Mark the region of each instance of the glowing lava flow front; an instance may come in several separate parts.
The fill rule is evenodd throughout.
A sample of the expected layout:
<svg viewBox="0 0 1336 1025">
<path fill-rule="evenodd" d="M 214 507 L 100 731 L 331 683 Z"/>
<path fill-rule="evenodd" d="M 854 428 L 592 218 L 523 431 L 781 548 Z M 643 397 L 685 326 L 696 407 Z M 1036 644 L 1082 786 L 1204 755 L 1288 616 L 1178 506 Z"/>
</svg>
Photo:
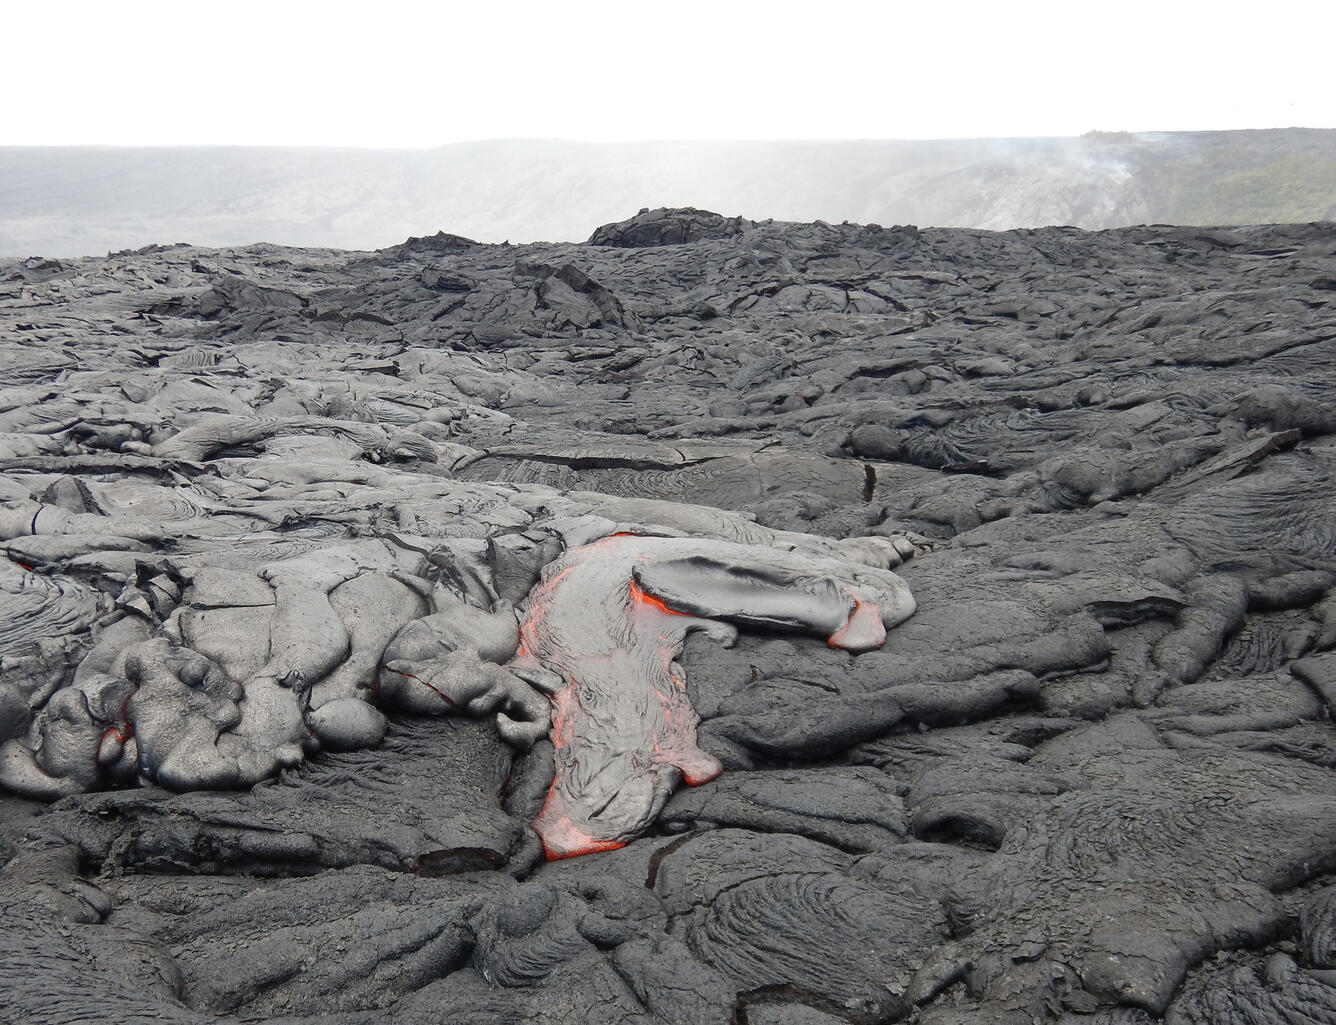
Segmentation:
<svg viewBox="0 0 1336 1025">
<path fill-rule="evenodd" d="M 697 718 L 677 660 L 688 632 L 700 629 L 725 644 L 733 643 L 737 629 L 722 620 L 820 633 L 833 645 L 859 651 L 881 646 L 887 626 L 900 622 L 915 610 L 904 581 L 889 571 L 850 566 L 833 560 L 712 540 L 619 534 L 570 551 L 550 566 L 526 602 L 519 653 L 512 663 L 556 672 L 564 685 L 553 694 L 551 737 L 555 755 L 555 777 L 535 825 L 549 860 L 619 847 L 648 828 L 680 781 L 695 785 L 714 779 L 723 769 L 718 759 L 697 747 Z"/>
</svg>

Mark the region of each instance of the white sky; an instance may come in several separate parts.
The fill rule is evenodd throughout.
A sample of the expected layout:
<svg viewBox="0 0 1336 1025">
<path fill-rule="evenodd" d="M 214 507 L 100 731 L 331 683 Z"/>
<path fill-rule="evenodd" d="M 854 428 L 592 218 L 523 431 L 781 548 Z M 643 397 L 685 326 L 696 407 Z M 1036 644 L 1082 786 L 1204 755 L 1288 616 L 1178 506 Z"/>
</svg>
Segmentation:
<svg viewBox="0 0 1336 1025">
<path fill-rule="evenodd" d="M 913 138 L 1067 135 L 1099 130 L 1193 130 L 1300 126 L 1336 128 L 1336 2 L 1157 0 L 991 0 L 881 0 L 602 2 L 335 0 L 0 0 L 0 144 L 257 144 L 425 147 L 472 139 L 534 137 L 592 140 Z"/>
</svg>

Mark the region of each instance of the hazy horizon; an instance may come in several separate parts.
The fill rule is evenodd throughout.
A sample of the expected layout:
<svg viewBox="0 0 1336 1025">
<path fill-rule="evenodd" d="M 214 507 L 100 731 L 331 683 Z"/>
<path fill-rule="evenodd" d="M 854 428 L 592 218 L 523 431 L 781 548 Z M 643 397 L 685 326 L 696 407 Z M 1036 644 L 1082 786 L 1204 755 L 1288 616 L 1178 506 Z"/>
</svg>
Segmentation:
<svg viewBox="0 0 1336 1025">
<path fill-rule="evenodd" d="M 576 240 L 645 206 L 698 206 L 756 219 L 898 221 L 947 226 L 1112 225 L 1143 217 L 1280 216 L 1324 212 L 1333 156 L 1297 134 L 1336 130 L 1327 48 L 1336 31 L 1336 6 L 1273 0 L 1262 15 L 1245 0 L 1125 0 L 1115 8 L 1049 0 L 960 0 L 948 7 L 886 0 L 834 0 L 819 6 L 777 0 L 573 1 L 514 0 L 492 5 L 385 0 L 373 10 L 351 0 L 236 0 L 220 8 L 160 0 L 68 0 L 60 5 L 16 4 L 4 20 L 11 45 L 0 74 L 8 105 L 0 127 L 0 255 L 83 255 L 178 240 L 218 246 L 250 241 L 371 249 L 442 229 L 486 241 Z M 1237 135 L 1204 179 L 1176 150 L 1219 147 L 1211 134 L 1289 131 L 1272 154 Z M 1270 188 L 1285 202 L 1262 202 Z"/>
<path fill-rule="evenodd" d="M 422 152 L 460 146 L 519 143 L 568 144 L 573 146 L 608 147 L 695 145 L 724 146 L 757 146 L 781 144 L 827 145 L 897 143 L 949 143 L 1032 142 L 1080 139 L 1084 137 L 1198 135 L 1251 132 L 1290 131 L 1336 131 L 1336 125 L 1327 126 L 1292 124 L 1250 128 L 1170 129 L 1113 129 L 1091 128 L 1079 133 L 1019 136 L 1013 135 L 961 136 L 809 138 L 801 137 L 749 138 L 680 138 L 652 137 L 612 140 L 586 139 L 563 136 L 498 136 L 414 145 L 367 145 L 352 143 L 259 143 L 199 142 L 137 144 L 113 143 L 9 143 L 0 141 L 0 149 L 114 149 L 137 150 L 170 149 L 279 149 L 374 152 Z"/>
<path fill-rule="evenodd" d="M 746 218 L 1003 229 L 1065 224 L 1094 229 L 1149 222 L 1223 224 L 1326 219 L 1336 216 L 1336 129 L 1289 129 L 1185 133 L 1089 133 L 1076 137 L 1013 139 L 586 143 L 567 140 L 498 140 L 423 148 L 271 147 L 0 147 L 0 257 L 82 256 L 177 242 L 215 247 L 263 242 L 300 247 L 377 249 L 442 230 L 484 242 L 583 241 L 601 224 L 622 220 L 644 207 L 697 207 Z"/>
</svg>

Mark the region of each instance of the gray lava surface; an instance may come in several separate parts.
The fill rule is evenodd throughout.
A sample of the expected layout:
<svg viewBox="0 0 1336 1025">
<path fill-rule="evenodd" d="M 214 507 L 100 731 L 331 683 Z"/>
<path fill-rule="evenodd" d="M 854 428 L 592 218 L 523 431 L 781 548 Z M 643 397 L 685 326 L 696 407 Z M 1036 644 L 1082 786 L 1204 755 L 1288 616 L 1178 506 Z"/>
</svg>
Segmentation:
<svg viewBox="0 0 1336 1025">
<path fill-rule="evenodd" d="M 578 244 L 484 245 L 443 233 L 380 251 L 160 246 L 98 258 L 0 261 L 0 1023 L 373 1025 L 520 1021 L 659 1025 L 1336 1024 L 1336 224 L 1004 232 L 747 221 L 689 209 L 645 211 Z M 636 683 L 657 731 L 617 744 L 637 718 L 622 703 L 595 730 L 561 728 L 570 701 L 616 703 L 622 655 L 592 648 L 558 665 L 525 648 L 526 616 L 553 597 L 582 547 L 621 534 L 671 538 L 672 562 L 636 565 L 628 607 L 606 573 L 586 610 L 561 596 L 564 637 L 628 616 L 658 683 Z M 587 823 L 625 813 L 592 852 L 553 859 L 534 829 L 559 786 Z M 579 779 L 615 763 L 597 802 Z M 874 594 L 896 594 L 895 615 L 868 614 Z M 601 745 L 589 758 L 563 745 L 588 733 Z"/>
</svg>

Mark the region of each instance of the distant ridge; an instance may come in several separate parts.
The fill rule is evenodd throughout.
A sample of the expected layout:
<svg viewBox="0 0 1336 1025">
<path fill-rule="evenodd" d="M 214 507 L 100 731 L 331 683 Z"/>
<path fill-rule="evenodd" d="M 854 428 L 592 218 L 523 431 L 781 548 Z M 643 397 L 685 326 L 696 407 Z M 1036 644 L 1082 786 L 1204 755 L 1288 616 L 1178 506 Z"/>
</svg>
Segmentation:
<svg viewBox="0 0 1336 1025">
<path fill-rule="evenodd" d="M 543 140 L 505 140 L 458 144 L 427 150 L 354 150 L 283 148 L 0 148 L 0 256 L 76 256 L 178 241 L 217 246 L 263 241 L 289 245 L 373 249 L 443 230 L 486 242 L 586 239 L 597 225 L 622 219 L 642 207 L 695 206 L 756 219 L 852 221 L 1002 229 L 1064 223 L 1094 229 L 1142 223 L 1219 224 L 1298 222 L 1336 218 L 1336 130 L 1288 129 L 1191 133 L 1090 133 L 1077 138 L 905 141 L 596 144 Z"/>
</svg>

